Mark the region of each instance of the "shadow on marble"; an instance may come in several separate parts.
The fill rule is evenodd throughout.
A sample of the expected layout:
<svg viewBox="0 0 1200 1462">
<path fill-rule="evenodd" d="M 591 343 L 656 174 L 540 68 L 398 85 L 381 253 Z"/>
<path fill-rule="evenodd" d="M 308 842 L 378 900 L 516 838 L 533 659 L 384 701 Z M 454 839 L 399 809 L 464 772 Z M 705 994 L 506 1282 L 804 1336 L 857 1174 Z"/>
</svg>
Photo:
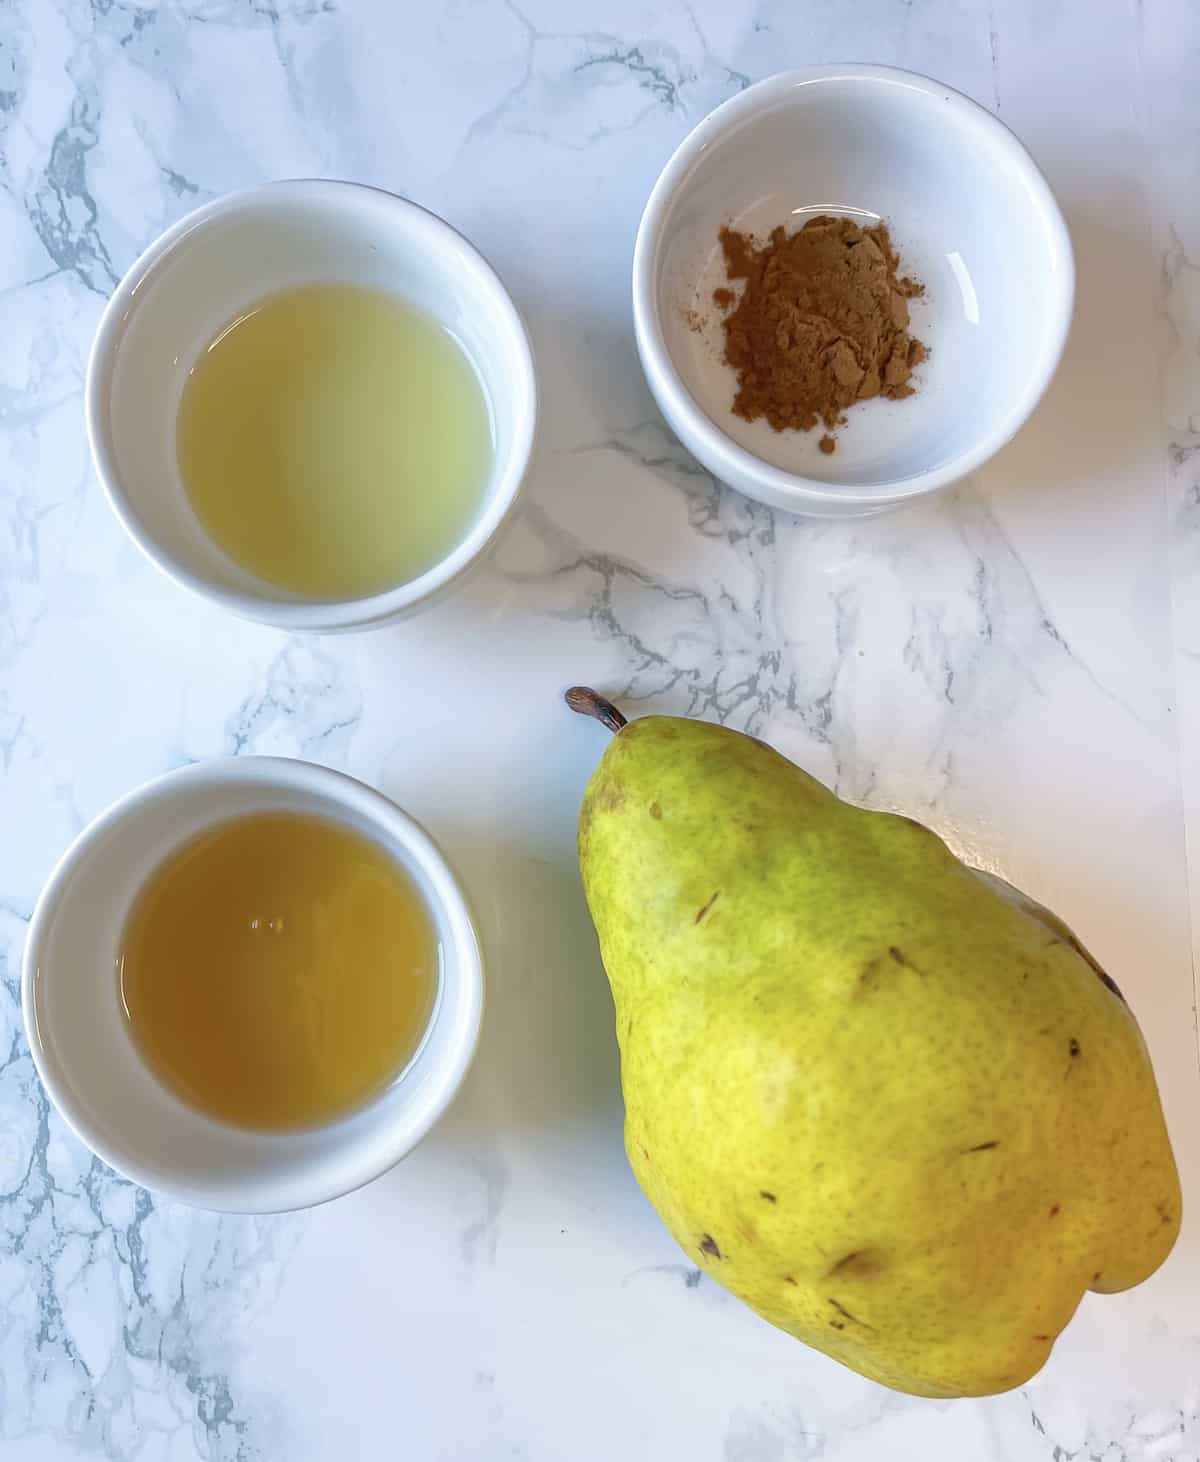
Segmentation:
<svg viewBox="0 0 1200 1462">
<path fill-rule="evenodd" d="M 1115 202 L 1108 217 L 1068 210 L 1067 219 L 1076 256 L 1077 292 L 1072 329 L 1060 367 L 1038 409 L 1015 439 L 980 473 L 992 490 L 1008 495 L 1037 495 L 1053 513 L 1087 495 L 1092 506 L 1102 504 L 1104 490 L 1110 483 L 1125 489 L 1130 467 L 1161 451 L 1161 423 L 1154 393 L 1156 382 L 1148 366 L 1154 358 L 1150 306 L 1157 267 L 1149 236 L 1135 231 L 1138 213 Z M 1123 215 L 1131 222 L 1127 230 L 1119 226 Z"/>
<path fill-rule="evenodd" d="M 477 1055 L 458 1098 L 433 1135 L 437 1140 L 470 1142 L 476 1129 L 501 1130 L 526 1137 L 553 1128 L 568 1138 L 621 1148 L 623 1113 L 613 1005 L 581 887 L 573 848 L 554 856 L 543 844 L 495 843 L 488 827 L 442 821 L 437 835 L 462 873 L 473 900 L 485 950 L 487 987 L 484 1020 Z"/>
<path fill-rule="evenodd" d="M 495 856 L 492 910 L 480 914 L 489 963 L 487 1012 L 479 1052 L 459 1104 L 464 1113 L 474 1109 L 494 1113 L 501 1102 L 510 1122 L 520 1127 L 580 1126 L 617 1136 L 623 1120 L 613 1004 L 581 888 L 573 852 L 560 860 L 546 857 L 544 848 L 506 844 Z"/>
</svg>

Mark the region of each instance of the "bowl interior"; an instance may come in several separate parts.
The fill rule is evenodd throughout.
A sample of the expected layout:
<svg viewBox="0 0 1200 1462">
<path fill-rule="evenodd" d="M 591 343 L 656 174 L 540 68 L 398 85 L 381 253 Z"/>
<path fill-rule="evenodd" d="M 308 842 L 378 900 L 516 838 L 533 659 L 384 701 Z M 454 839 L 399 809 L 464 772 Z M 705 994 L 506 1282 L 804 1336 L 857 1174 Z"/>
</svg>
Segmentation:
<svg viewBox="0 0 1200 1462">
<path fill-rule="evenodd" d="M 533 408 L 531 363 L 522 325 L 497 278 L 470 245 L 445 223 L 413 204 L 378 190 L 331 182 L 278 183 L 218 201 L 192 216 L 123 281 L 97 343 L 91 422 L 97 453 L 123 515 L 153 553 L 196 587 L 228 591 L 268 605 L 292 597 L 241 569 L 209 538 L 191 509 L 176 461 L 176 415 L 189 369 L 218 331 L 248 305 L 279 290 L 311 282 L 341 282 L 388 290 L 435 317 L 463 345 L 481 380 L 491 413 L 494 452 L 477 519 L 451 558 L 469 559 L 493 533 L 516 492 L 528 452 Z M 412 583 L 414 599 L 445 577 L 440 564 Z"/>
<path fill-rule="evenodd" d="M 695 404 L 721 431 L 754 456 L 783 471 L 868 493 L 948 465 L 991 435 L 1015 433 L 1055 366 L 1070 305 L 1071 265 L 1054 202 L 1017 141 L 988 115 L 956 94 L 896 76 L 849 74 L 788 83 L 724 128 L 714 118 L 714 132 L 676 183 L 662 219 L 655 267 L 658 321 L 670 360 Z M 721 360 L 723 339 L 711 292 L 725 280 L 717 232 L 725 223 L 761 236 L 780 224 L 791 231 L 821 212 L 887 222 L 901 257 L 901 269 L 926 285 L 926 296 L 912 303 L 912 331 L 932 352 L 918 372 L 919 393 L 901 402 L 875 400 L 853 406 L 831 457 L 817 450 L 821 431 L 776 433 L 764 422 L 747 423 L 733 416 L 734 376 Z"/>
<path fill-rule="evenodd" d="M 473 924 L 453 877 L 427 836 L 384 798 L 347 777 L 302 763 L 264 757 L 192 766 L 149 785 L 94 823 L 70 851 L 47 888 L 31 931 L 26 973 L 27 1017 L 37 1065 L 57 1105 L 81 1138 L 112 1166 L 144 1185 L 205 1208 L 260 1212 L 307 1206 L 351 1189 L 388 1168 L 416 1143 L 445 1105 L 470 1061 L 479 1021 L 482 979 Z M 118 959 L 122 929 L 132 903 L 150 871 L 184 841 L 219 821 L 259 811 L 304 812 L 338 820 L 379 842 L 414 878 L 426 899 L 437 931 L 440 963 L 439 993 L 424 1042 L 399 1079 L 361 1109 L 329 1124 L 297 1132 L 255 1132 L 217 1123 L 178 1099 L 150 1072 L 134 1043 L 121 1008 Z"/>
</svg>

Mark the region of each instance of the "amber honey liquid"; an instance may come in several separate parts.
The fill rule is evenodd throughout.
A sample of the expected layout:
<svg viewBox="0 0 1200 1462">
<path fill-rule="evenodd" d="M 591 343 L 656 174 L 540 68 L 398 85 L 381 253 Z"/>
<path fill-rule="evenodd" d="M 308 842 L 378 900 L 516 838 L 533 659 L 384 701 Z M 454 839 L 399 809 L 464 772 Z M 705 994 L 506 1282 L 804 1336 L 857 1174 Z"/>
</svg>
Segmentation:
<svg viewBox="0 0 1200 1462">
<path fill-rule="evenodd" d="M 343 825 L 313 817 L 287 814 L 254 814 L 219 824 L 188 843 L 154 872 L 126 919 L 120 961 L 121 994 L 133 1039 L 154 1071 L 182 1099 L 215 1119 L 257 1130 L 294 1130 L 343 1116 L 385 1088 L 414 1054 L 428 1025 L 438 984 L 438 941 L 425 901 L 410 876 L 377 844 Z"/>
</svg>

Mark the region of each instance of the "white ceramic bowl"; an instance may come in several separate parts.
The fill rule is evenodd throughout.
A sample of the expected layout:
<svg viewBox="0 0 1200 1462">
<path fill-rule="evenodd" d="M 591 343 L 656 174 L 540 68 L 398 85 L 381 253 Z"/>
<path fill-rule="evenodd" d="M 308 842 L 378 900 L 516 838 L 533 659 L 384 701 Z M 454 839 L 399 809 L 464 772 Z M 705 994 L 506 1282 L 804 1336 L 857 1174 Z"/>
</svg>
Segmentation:
<svg viewBox="0 0 1200 1462">
<path fill-rule="evenodd" d="M 764 80 L 721 106 L 695 128 L 668 162 L 647 203 L 637 237 L 633 267 L 633 306 L 638 349 L 650 388 L 667 421 L 690 451 L 718 478 L 769 506 L 818 515 L 864 514 L 889 507 L 945 486 L 977 468 L 1014 435 L 1036 406 L 1058 365 L 1073 309 L 1074 268 L 1069 236 L 1049 187 L 1024 147 L 1002 123 L 969 99 L 926 77 L 874 65 L 807 67 Z M 725 277 L 717 231 L 726 223 L 762 236 L 781 223 L 791 230 L 819 212 L 888 222 L 905 270 L 926 284 L 927 295 L 912 306 L 912 330 L 933 352 L 918 372 L 919 392 L 905 401 L 872 400 L 853 407 L 831 456 L 819 453 L 820 431 L 775 433 L 763 420 L 750 424 L 733 417 L 734 376 L 721 360 L 723 337 L 710 296 Z"/>
<path fill-rule="evenodd" d="M 274 183 L 221 197 L 179 221 L 146 250 L 121 281 L 104 311 L 91 352 L 85 394 L 87 428 L 96 470 L 115 512 L 138 545 L 172 577 L 235 613 L 289 629 L 342 630 L 382 623 L 411 611 L 445 588 L 485 551 L 513 506 L 530 457 L 536 421 L 536 388 L 531 348 L 522 322 L 500 279 L 471 244 L 441 219 L 403 198 L 372 188 L 344 182 L 300 180 Z M 469 532 L 444 560 L 419 577 L 380 594 L 343 602 L 305 600 L 264 584 L 231 560 L 203 530 L 187 499 L 176 460 L 175 419 L 187 375 L 199 353 L 227 321 L 265 294 L 301 284 L 328 280 L 389 290 L 438 319 L 466 349 L 483 384 L 493 420 L 494 451 L 481 509 Z"/>
<path fill-rule="evenodd" d="M 79 1138 L 110 1166 L 143 1186 L 199 1207 L 236 1212 L 273 1212 L 314 1205 L 346 1193 L 380 1175 L 410 1151 L 447 1107 L 468 1069 L 477 1041 L 483 1003 L 483 964 L 475 924 L 458 882 L 431 838 L 388 799 L 349 777 L 309 763 L 267 756 L 201 762 L 164 775 L 122 799 L 92 823 L 63 856 L 41 895 L 29 929 L 22 974 L 23 1019 L 37 1070 L 54 1105 Z M 117 953 L 127 912 L 150 872 L 179 845 L 218 821 L 259 810 L 310 813 L 338 820 L 378 842 L 409 871 L 425 895 L 438 933 L 441 957 L 439 990 L 424 1042 L 399 1079 L 366 1105 L 342 1119 L 303 1131 L 273 1134 L 239 1129 L 208 1118 L 179 1099 L 152 1074 L 132 1040 L 121 1006 Z"/>
</svg>

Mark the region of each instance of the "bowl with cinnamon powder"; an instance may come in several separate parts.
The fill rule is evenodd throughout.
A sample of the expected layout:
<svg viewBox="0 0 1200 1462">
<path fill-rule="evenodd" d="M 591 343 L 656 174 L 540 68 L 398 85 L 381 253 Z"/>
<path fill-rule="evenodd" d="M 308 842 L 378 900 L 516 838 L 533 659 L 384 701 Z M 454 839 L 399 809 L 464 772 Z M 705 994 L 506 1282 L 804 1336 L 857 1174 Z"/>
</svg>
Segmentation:
<svg viewBox="0 0 1200 1462">
<path fill-rule="evenodd" d="M 989 112 L 939 82 L 888 67 L 850 65 L 789 71 L 749 88 L 705 118 L 669 160 L 646 206 L 634 250 L 633 299 L 637 345 L 650 389 L 668 422 L 691 452 L 719 479 L 771 506 L 823 516 L 871 514 L 942 488 L 978 469 L 1021 429 L 1052 379 L 1070 328 L 1075 268 L 1067 229 L 1049 187 L 1019 140 Z"/>
</svg>

